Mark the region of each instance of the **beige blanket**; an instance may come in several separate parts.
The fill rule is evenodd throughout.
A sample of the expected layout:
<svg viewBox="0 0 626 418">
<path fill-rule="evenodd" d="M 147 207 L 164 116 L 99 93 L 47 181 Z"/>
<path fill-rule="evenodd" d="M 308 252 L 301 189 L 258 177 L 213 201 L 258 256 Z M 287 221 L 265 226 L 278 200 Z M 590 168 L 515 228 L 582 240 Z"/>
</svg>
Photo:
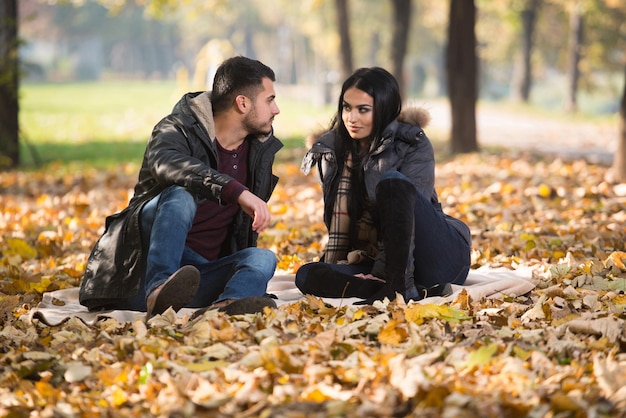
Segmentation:
<svg viewBox="0 0 626 418">
<path fill-rule="evenodd" d="M 453 285 L 454 294 L 447 297 L 432 297 L 424 299 L 418 303 L 444 303 L 455 299 L 464 288 L 473 300 L 478 300 L 484 298 L 495 298 L 503 296 L 518 296 L 529 292 L 535 287 L 530 280 L 532 274 L 530 269 L 520 269 L 516 270 L 482 268 L 469 271 L 467 280 L 463 286 Z M 78 288 L 71 288 L 45 293 L 41 302 L 38 306 L 32 309 L 28 317 L 29 321 L 37 320 L 49 326 L 56 326 L 73 317 L 79 318 L 87 324 L 91 324 L 101 319 L 114 318 L 121 322 L 133 322 L 135 318 L 144 318 L 146 313 L 127 310 L 119 310 L 95 312 L 90 312 L 78 302 Z M 304 296 L 296 287 L 293 274 L 281 274 L 273 277 L 268 286 L 268 292 L 276 296 L 278 305 L 295 302 Z M 326 302 L 335 306 L 352 304 L 360 299 L 355 298 L 343 299 L 323 298 Z M 193 314 L 194 310 L 186 308 L 179 311 L 177 315 L 181 316 Z"/>
</svg>

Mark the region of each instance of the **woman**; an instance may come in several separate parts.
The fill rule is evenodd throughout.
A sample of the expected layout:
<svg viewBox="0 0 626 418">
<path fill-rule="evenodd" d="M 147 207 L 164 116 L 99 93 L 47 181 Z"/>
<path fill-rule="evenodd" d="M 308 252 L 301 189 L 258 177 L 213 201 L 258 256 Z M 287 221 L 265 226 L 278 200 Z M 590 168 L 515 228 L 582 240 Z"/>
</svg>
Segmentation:
<svg viewBox="0 0 626 418">
<path fill-rule="evenodd" d="M 401 99 L 397 82 L 391 74 L 381 67 L 358 69 L 344 82 L 330 130 L 317 139 L 303 159 L 302 170 L 306 175 L 316 166 L 322 183 L 324 202 L 324 221 L 328 229 L 329 241 L 322 261 L 302 266 L 296 276 L 296 284 L 302 292 L 324 297 L 364 297 L 363 305 L 385 299 L 394 300 L 398 292 L 407 300 L 418 300 L 428 296 L 445 294 L 450 291 L 449 283 L 464 284 L 470 265 L 471 238 L 469 228 L 462 222 L 443 213 L 434 185 L 434 150 L 422 128 L 429 120 L 428 113 L 420 109 L 409 109 L 401 112 Z"/>
</svg>

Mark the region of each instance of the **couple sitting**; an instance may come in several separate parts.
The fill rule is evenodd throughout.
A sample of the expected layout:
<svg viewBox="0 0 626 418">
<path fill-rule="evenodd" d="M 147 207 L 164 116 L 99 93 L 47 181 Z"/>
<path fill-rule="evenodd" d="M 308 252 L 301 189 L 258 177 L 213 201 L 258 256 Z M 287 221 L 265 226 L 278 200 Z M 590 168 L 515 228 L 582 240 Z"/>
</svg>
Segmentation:
<svg viewBox="0 0 626 418">
<path fill-rule="evenodd" d="M 106 229 L 91 252 L 80 290 L 80 302 L 91 310 L 124 309 L 147 311 L 147 319 L 168 309 L 195 308 L 216 309 L 231 314 L 253 313 L 277 305 L 265 290 L 277 267 L 275 253 L 256 247 L 258 235 L 271 223 L 267 202 L 278 180 L 272 172 L 275 154 L 283 145 L 273 134 L 273 119 L 280 112 L 275 99 L 274 72 L 261 62 L 238 56 L 223 62 L 216 72 L 211 92 L 186 93 L 169 114 L 156 125 L 148 142 L 132 199 L 124 210 L 107 218 Z M 432 145 L 422 129 L 429 115 L 416 109 L 401 112 L 401 98 L 397 82 L 389 72 L 377 67 L 359 69 L 344 82 L 331 128 L 314 142 L 301 164 L 305 175 L 316 165 L 323 187 L 325 223 L 330 237 L 322 262 L 308 263 L 297 272 L 296 284 L 303 293 L 332 297 L 362 297 L 367 304 L 386 298 L 393 300 L 398 292 L 407 300 L 447 292 L 451 283 L 463 284 L 469 270 L 471 241 L 468 226 L 442 212 L 434 186 L 434 155 Z"/>
</svg>

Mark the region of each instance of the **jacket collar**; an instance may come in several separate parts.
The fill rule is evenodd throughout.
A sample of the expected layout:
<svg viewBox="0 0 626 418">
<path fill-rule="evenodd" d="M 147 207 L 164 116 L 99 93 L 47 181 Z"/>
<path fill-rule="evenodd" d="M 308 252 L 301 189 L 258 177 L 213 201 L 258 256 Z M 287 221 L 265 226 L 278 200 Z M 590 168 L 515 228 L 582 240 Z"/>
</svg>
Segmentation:
<svg viewBox="0 0 626 418">
<path fill-rule="evenodd" d="M 210 98 L 210 92 L 203 92 L 193 96 L 189 96 L 187 101 L 191 111 L 199 122 L 204 128 L 208 134 L 211 141 L 214 141 L 216 136 L 214 118 L 213 120 L 212 106 Z"/>
<path fill-rule="evenodd" d="M 190 95 L 187 100 L 190 110 L 196 117 L 199 122 L 205 129 L 208 134 L 211 141 L 214 141 L 216 136 L 214 119 L 213 117 L 212 106 L 210 98 L 210 92 L 206 91 L 195 95 Z M 258 141 L 262 143 L 266 141 L 273 136 L 273 126 L 272 131 L 267 135 L 260 135 L 254 136 Z"/>
</svg>

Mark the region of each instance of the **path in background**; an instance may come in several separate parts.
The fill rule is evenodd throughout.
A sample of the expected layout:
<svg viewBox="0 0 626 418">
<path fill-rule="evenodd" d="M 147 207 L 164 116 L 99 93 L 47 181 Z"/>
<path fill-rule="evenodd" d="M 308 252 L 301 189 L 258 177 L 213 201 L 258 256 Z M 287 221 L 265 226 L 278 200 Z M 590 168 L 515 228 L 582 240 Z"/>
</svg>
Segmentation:
<svg viewBox="0 0 626 418">
<path fill-rule="evenodd" d="M 593 163 L 611 164 L 618 140 L 618 128 L 617 124 L 575 121 L 569 122 L 564 118 L 560 119 L 523 114 L 519 114 L 512 111 L 495 109 L 493 105 L 477 107 L 477 130 L 479 146 L 499 146 L 540 152 L 544 154 L 552 154 L 556 157 L 569 158 L 584 158 Z M 432 118 L 430 125 L 433 129 L 449 132 L 450 128 L 450 109 L 447 101 L 434 101 L 415 104 L 426 108 L 430 111 Z"/>
</svg>

